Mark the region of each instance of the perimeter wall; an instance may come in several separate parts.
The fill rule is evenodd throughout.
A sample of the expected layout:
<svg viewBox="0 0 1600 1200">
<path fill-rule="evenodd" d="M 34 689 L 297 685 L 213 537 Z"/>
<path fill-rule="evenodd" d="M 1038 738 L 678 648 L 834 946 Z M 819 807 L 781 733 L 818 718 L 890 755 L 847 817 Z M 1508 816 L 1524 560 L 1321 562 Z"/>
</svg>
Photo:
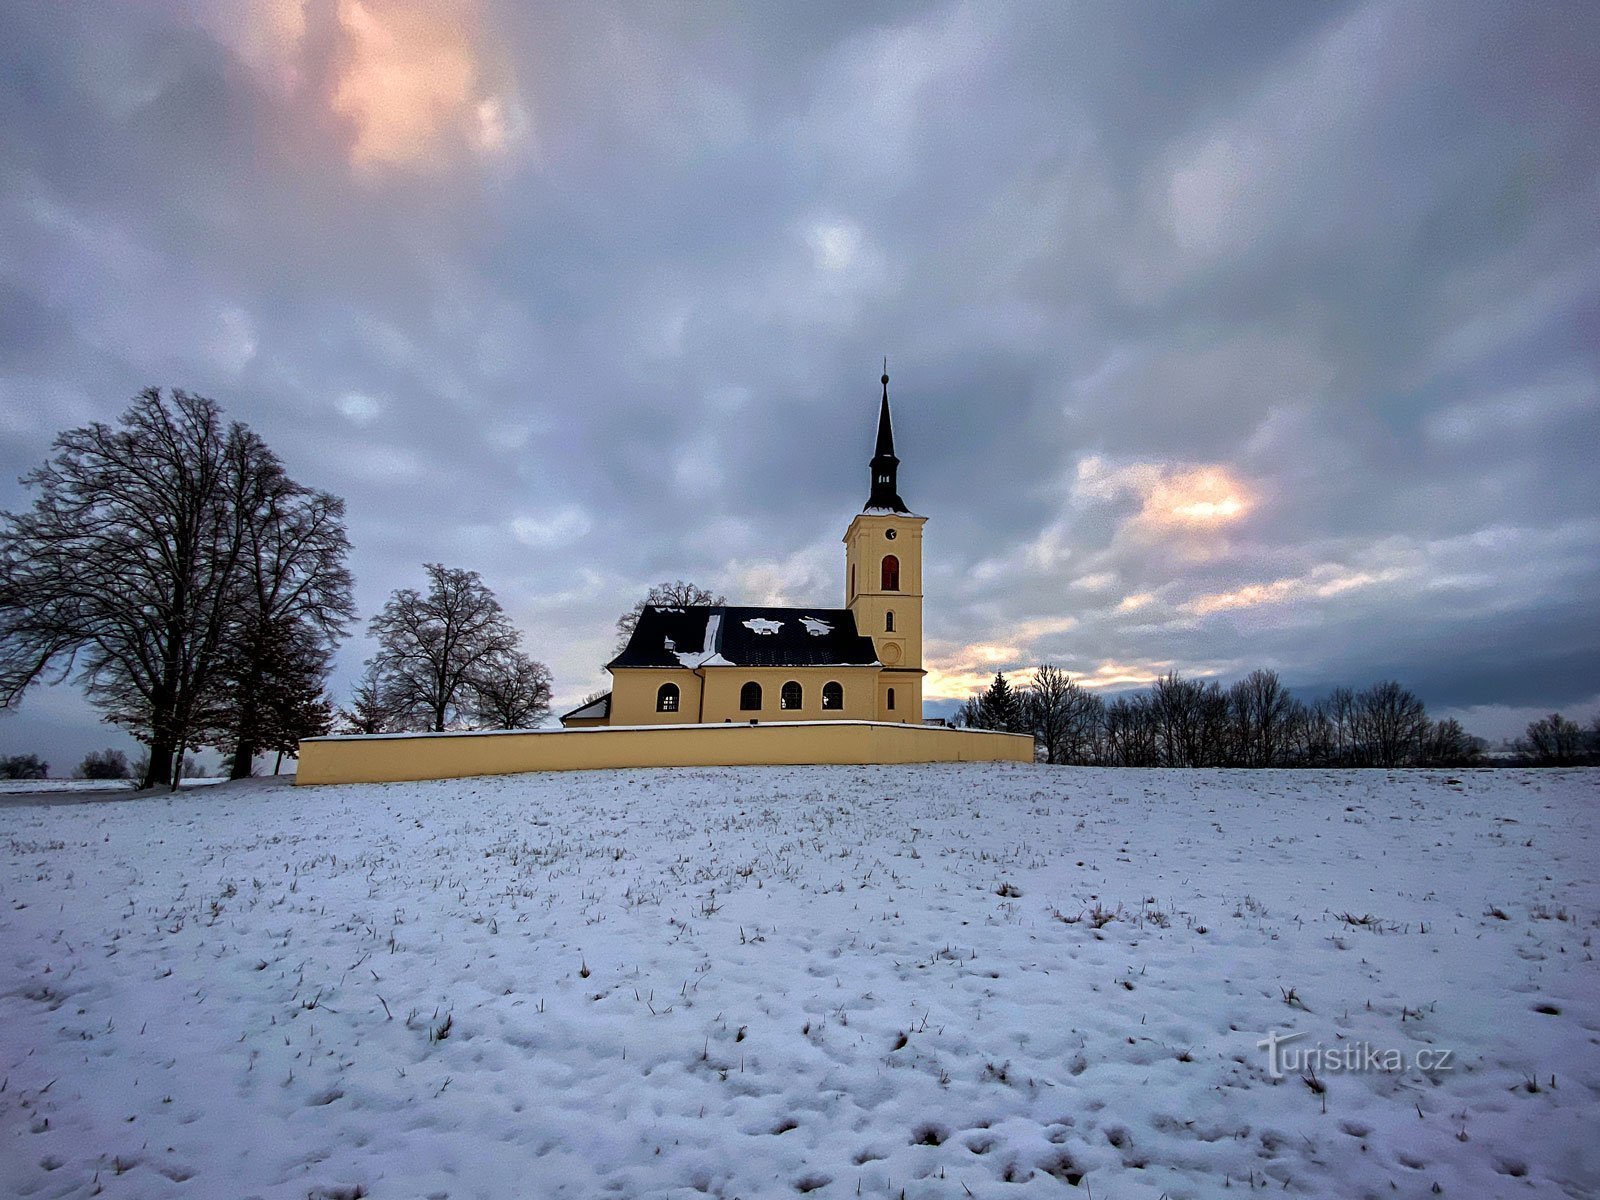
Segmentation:
<svg viewBox="0 0 1600 1200">
<path fill-rule="evenodd" d="M 298 785 L 419 780 L 528 772 L 647 767 L 837 764 L 846 765 L 990 761 L 1034 762 L 1034 739 L 1023 735 L 903 724 L 835 721 L 493 732 L 348 736 L 306 739 L 299 744 Z"/>
</svg>

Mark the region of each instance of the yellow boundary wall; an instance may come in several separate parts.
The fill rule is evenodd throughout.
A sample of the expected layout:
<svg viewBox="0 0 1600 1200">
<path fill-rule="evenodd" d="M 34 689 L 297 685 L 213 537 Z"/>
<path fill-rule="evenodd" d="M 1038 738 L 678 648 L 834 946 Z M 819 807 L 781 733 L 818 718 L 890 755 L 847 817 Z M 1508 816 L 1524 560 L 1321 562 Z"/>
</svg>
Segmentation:
<svg viewBox="0 0 1600 1200">
<path fill-rule="evenodd" d="M 365 735 L 312 738 L 299 743 L 298 785 L 409 781 L 526 772 L 653 767 L 837 764 L 847 765 L 990 761 L 1034 762 L 1034 739 L 1023 735 L 903 724 L 841 721 L 673 726 L 637 726 L 563 730 Z"/>
</svg>

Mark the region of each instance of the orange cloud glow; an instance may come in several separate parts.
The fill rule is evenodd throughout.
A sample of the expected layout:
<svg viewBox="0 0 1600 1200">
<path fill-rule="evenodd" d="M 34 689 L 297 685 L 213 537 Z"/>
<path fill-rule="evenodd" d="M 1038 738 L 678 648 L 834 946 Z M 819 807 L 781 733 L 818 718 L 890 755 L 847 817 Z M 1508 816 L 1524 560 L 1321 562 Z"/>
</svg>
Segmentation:
<svg viewBox="0 0 1600 1200">
<path fill-rule="evenodd" d="M 1078 498 L 1109 500 L 1132 494 L 1143 501 L 1135 522 L 1149 529 L 1168 529 L 1221 525 L 1240 519 L 1252 509 L 1255 500 L 1249 488 L 1222 465 L 1187 467 L 1161 463 L 1136 463 L 1114 466 L 1096 455 L 1080 461 L 1073 491 Z"/>
<path fill-rule="evenodd" d="M 468 32 L 470 15 L 465 6 L 414 4 L 371 4 L 356 0 L 341 0 L 337 15 L 347 39 L 348 63 L 334 91 L 333 108 L 352 122 L 356 136 L 351 155 L 358 166 L 402 164 L 429 157 L 465 114 L 476 109 L 476 64 Z"/>
<path fill-rule="evenodd" d="M 390 167 L 443 166 L 451 160 L 450 150 L 464 148 L 490 158 L 506 154 L 523 138 L 528 122 L 519 100 L 505 82 L 509 77 L 508 65 L 496 58 L 482 18 L 481 0 L 336 0 L 333 16 L 339 43 L 327 103 L 331 113 L 345 122 L 351 135 L 351 164 L 366 171 Z M 202 18 L 269 84 L 289 96 L 321 73 L 307 70 L 308 41 L 307 0 L 244 0 L 242 10 L 202 7 Z"/>
<path fill-rule="evenodd" d="M 989 647 L 963 645 L 929 660 L 924 686 L 925 697 L 930 700 L 964 700 L 988 687 L 992 681 L 995 670 L 1004 668 L 1004 662 L 993 662 L 986 670 L 975 667 L 983 659 L 978 652 Z M 1072 679 L 1084 688 L 1117 688 L 1144 685 L 1155 681 L 1171 667 L 1170 663 L 1134 664 L 1105 661 L 1086 672 L 1068 670 Z M 1028 686 L 1032 681 L 1035 667 L 1029 666 L 1006 671 L 1008 680 L 1016 687 Z"/>
<path fill-rule="evenodd" d="M 1204 594 L 1193 598 L 1182 605 L 1182 611 L 1199 617 L 1220 612 L 1307 600 L 1324 599 L 1397 578 L 1404 572 L 1391 570 L 1376 573 L 1348 571 L 1342 567 L 1327 565 L 1318 568 L 1308 576 L 1284 578 L 1265 583 L 1248 585 L 1229 592 Z"/>
</svg>

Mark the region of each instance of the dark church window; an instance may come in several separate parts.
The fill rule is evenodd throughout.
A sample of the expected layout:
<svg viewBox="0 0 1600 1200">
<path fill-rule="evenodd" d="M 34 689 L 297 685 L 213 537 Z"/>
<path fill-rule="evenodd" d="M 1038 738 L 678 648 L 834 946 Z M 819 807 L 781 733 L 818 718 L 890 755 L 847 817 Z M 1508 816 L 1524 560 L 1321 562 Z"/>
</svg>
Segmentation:
<svg viewBox="0 0 1600 1200">
<path fill-rule="evenodd" d="M 899 562 L 897 556 L 889 555 L 882 560 L 882 591 L 899 591 Z"/>
<path fill-rule="evenodd" d="M 782 686 L 780 693 L 780 708 L 784 710 L 797 710 L 801 708 L 803 703 L 803 691 L 799 682 L 789 681 Z"/>
<path fill-rule="evenodd" d="M 680 692 L 678 686 L 672 683 L 665 683 L 658 689 L 657 700 L 657 711 L 668 713 L 679 711 Z"/>
<path fill-rule="evenodd" d="M 744 684 L 740 693 L 740 711 L 760 711 L 762 707 L 762 690 L 760 684 L 753 681 Z"/>
<path fill-rule="evenodd" d="M 886 611 L 886 617 L 885 632 L 894 632 L 894 614 L 892 610 Z"/>
<path fill-rule="evenodd" d="M 827 710 L 843 710 L 843 688 L 838 682 L 827 682 L 822 689 L 822 709 Z"/>
<path fill-rule="evenodd" d="M 889 712 L 895 710 L 895 690 L 890 687 L 887 691 L 886 707 Z"/>
</svg>

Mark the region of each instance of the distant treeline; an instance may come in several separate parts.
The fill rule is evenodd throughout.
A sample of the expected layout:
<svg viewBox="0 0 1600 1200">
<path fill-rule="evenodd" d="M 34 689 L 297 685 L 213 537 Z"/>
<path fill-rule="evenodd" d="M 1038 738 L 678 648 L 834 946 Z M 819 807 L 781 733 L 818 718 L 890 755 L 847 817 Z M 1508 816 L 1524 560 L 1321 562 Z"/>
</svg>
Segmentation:
<svg viewBox="0 0 1600 1200">
<path fill-rule="evenodd" d="M 1035 670 L 1032 684 L 1014 689 L 1001 673 L 985 691 L 964 702 L 955 717 L 957 725 L 1032 734 L 1041 762 L 1130 767 L 1347 767 L 1466 766 L 1483 764 L 1486 742 L 1469 734 L 1455 719 L 1431 720 L 1421 699 L 1395 681 L 1378 682 L 1360 691 L 1341 687 L 1308 704 L 1289 693 L 1274 670 L 1257 670 L 1228 687 L 1171 673 L 1157 680 L 1147 690 L 1106 700 L 1071 680 L 1065 671 L 1046 663 Z M 1600 717 L 1589 732 L 1554 713 L 1529 726 L 1528 737 L 1517 745 L 1527 762 L 1572 764 L 1594 755 L 1600 735 Z"/>
</svg>

